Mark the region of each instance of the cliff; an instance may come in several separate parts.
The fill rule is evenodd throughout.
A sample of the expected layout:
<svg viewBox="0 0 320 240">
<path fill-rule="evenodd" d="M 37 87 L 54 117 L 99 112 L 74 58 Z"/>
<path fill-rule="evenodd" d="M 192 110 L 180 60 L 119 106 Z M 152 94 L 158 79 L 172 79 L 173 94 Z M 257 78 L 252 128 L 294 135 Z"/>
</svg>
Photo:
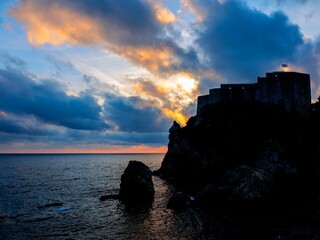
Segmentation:
<svg viewBox="0 0 320 240">
<path fill-rule="evenodd" d="M 310 108 L 310 118 L 301 118 L 298 113 L 286 112 L 279 107 L 254 103 L 235 103 L 229 102 L 205 106 L 197 115 L 190 118 L 185 127 L 181 127 L 176 123 L 170 128 L 168 150 L 164 158 L 160 169 L 155 172 L 160 177 L 171 181 L 178 190 L 185 191 L 195 196 L 196 202 L 202 205 L 212 205 L 217 201 L 224 202 L 229 201 L 246 201 L 281 202 L 285 204 L 291 202 L 315 200 L 318 196 L 320 145 L 319 137 L 320 133 L 319 121 L 320 111 L 319 102 Z"/>
</svg>

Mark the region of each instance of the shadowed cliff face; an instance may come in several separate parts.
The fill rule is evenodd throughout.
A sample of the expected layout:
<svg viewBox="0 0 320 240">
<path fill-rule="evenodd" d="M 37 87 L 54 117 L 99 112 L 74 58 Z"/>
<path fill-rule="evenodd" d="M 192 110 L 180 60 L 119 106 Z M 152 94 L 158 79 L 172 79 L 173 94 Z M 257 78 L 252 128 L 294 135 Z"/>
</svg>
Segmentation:
<svg viewBox="0 0 320 240">
<path fill-rule="evenodd" d="M 319 154 L 316 150 L 319 144 L 316 135 L 319 129 L 314 118 L 302 119 L 297 114 L 285 112 L 280 108 L 273 106 L 267 106 L 255 103 L 222 103 L 205 107 L 198 115 L 190 118 L 186 126 L 182 128 L 175 126 L 170 129 L 168 151 L 163 160 L 161 167 L 156 173 L 163 178 L 172 180 L 177 185 L 196 185 L 196 190 L 214 183 L 214 192 L 223 192 L 223 196 L 228 199 L 255 200 L 265 200 L 271 198 L 284 196 L 297 197 L 306 189 L 305 184 L 309 184 L 317 176 L 314 172 L 314 163 Z M 311 138 L 310 131 L 314 131 Z"/>
</svg>

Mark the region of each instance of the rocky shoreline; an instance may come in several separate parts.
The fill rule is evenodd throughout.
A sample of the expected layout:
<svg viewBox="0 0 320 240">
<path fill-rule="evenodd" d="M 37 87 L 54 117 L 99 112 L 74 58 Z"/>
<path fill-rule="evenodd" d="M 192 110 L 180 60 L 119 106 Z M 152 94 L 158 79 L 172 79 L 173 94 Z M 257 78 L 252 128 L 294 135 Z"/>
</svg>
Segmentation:
<svg viewBox="0 0 320 240">
<path fill-rule="evenodd" d="M 191 117 L 185 127 L 181 127 L 175 121 L 169 131 L 169 140 L 168 149 L 160 169 L 152 173 L 174 184 L 178 192 L 173 196 L 173 204 L 168 204 L 178 208 L 189 206 L 213 209 L 221 205 L 242 207 L 249 206 L 284 209 L 288 211 L 304 212 L 308 214 L 319 210 L 311 209 L 319 207 L 319 162 L 320 157 L 319 148 L 319 141 L 320 131 L 317 123 L 319 119 L 319 102 L 314 105 L 309 118 L 301 118 L 298 114 L 285 112 L 281 108 L 253 103 L 223 103 L 205 107 L 198 115 Z"/>
<path fill-rule="evenodd" d="M 119 195 L 101 196 L 101 200 L 112 199 L 119 199 L 127 205 L 134 206 L 142 204 L 151 207 L 156 189 L 153 188 L 152 175 L 161 178 L 174 187 L 175 191 L 166 206 L 174 211 L 182 211 L 192 209 L 214 214 L 209 216 L 221 218 L 227 228 L 244 236 L 244 231 L 249 231 L 247 234 L 259 235 L 259 239 L 271 239 L 267 236 L 275 236 L 275 231 L 282 233 L 275 239 L 320 239 L 320 231 L 318 227 L 320 222 L 320 102 L 313 104 L 308 118 L 301 118 L 298 114 L 285 112 L 281 108 L 254 103 L 229 103 L 217 104 L 205 107 L 199 114 L 190 118 L 186 126 L 182 127 L 175 121 L 169 131 L 169 139 L 168 150 L 159 169 L 151 172 L 149 167 L 138 161 L 130 161 L 121 178 Z M 238 234 L 228 230 L 223 233 L 225 240 Z M 252 224 L 257 230 L 248 230 L 248 224 Z M 242 222 L 244 226 L 233 226 Z"/>
</svg>

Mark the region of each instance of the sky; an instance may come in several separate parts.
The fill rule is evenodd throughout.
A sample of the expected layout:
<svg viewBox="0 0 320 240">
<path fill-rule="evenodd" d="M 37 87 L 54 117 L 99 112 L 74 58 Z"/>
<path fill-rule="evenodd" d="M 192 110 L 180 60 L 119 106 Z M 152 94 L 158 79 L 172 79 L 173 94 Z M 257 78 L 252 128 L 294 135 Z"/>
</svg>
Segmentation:
<svg viewBox="0 0 320 240">
<path fill-rule="evenodd" d="M 167 152 L 168 132 L 174 120 L 184 126 L 189 118 L 196 114 L 197 96 L 207 94 L 211 88 L 219 87 L 221 83 L 247 83 L 256 82 L 258 76 L 265 76 L 266 72 L 280 71 L 283 63 L 288 64 L 289 70 L 311 74 L 312 101 L 316 100 L 320 94 L 320 1 L 316 0 L 134 0 L 127 1 L 113 0 L 0 0 L 0 153 L 132 153 Z"/>
</svg>

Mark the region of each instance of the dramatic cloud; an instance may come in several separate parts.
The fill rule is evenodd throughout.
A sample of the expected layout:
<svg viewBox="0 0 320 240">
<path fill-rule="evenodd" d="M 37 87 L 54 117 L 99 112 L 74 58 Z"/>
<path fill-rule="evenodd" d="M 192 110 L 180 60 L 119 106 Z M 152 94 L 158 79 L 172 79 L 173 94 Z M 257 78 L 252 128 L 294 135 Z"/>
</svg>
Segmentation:
<svg viewBox="0 0 320 240">
<path fill-rule="evenodd" d="M 101 107 L 97 103 L 93 97 L 85 94 L 78 96 L 68 96 L 63 89 L 57 82 L 46 80 L 39 82 L 34 81 L 24 74 L 18 71 L 11 69 L 5 70 L 0 68 L 0 110 L 14 114 L 27 115 L 31 115 L 45 122 L 63 126 L 74 129 L 93 130 L 97 130 L 108 129 L 109 127 L 103 120 L 100 115 L 101 111 Z"/>
<path fill-rule="evenodd" d="M 30 43 L 37 45 L 48 43 L 55 45 L 67 43 L 71 44 L 102 45 L 109 50 L 122 56 L 134 63 L 156 73 L 161 74 L 173 72 L 183 69 L 193 69 L 199 65 L 195 51 L 183 49 L 177 45 L 174 41 L 167 39 L 163 30 L 164 26 L 175 21 L 175 16 L 167 9 L 160 5 L 151 6 L 148 2 L 140 0 L 122 1 L 113 0 L 93 1 L 89 0 L 75 1 L 68 1 L 58 0 L 54 1 L 38 0 L 21 0 L 16 8 L 11 8 L 11 14 L 25 25 Z"/>
<path fill-rule="evenodd" d="M 296 70 L 299 71 L 309 73 L 311 78 L 311 88 L 312 92 L 313 100 L 316 100 L 320 95 L 320 36 L 319 38 L 313 41 L 306 41 L 304 45 L 301 46 L 295 54 L 296 54 L 295 59 L 293 62 L 296 67 L 297 65 Z"/>
<path fill-rule="evenodd" d="M 186 8 L 196 15 L 198 22 L 188 29 L 181 30 L 193 35 L 192 39 L 196 39 L 195 44 L 189 43 L 188 48 L 184 47 L 166 31 L 172 26 L 179 21 L 178 17 L 160 1 L 134 0 L 129 2 L 125 1 L 106 0 L 93 2 L 88 0 L 76 1 L 70 1 L 20 0 L 15 8 L 11 8 L 11 14 L 25 25 L 29 41 L 35 45 L 41 45 L 47 43 L 58 45 L 65 43 L 91 45 L 101 45 L 109 50 L 158 75 L 163 75 L 167 78 L 172 75 L 186 72 L 197 79 L 210 79 L 206 76 L 202 76 L 205 71 L 214 73 L 214 80 L 220 82 L 247 81 L 255 81 L 257 76 L 262 75 L 268 71 L 277 70 L 283 62 L 291 64 L 300 61 L 298 53 L 307 44 L 298 26 L 292 23 L 286 15 L 282 12 L 265 13 L 254 8 L 250 8 L 244 1 L 232 0 L 181 0 L 181 8 Z M 296 5 L 303 4 L 308 4 L 312 1 L 298 0 L 291 3 Z M 200 89 L 207 87 L 209 81 L 204 81 L 199 84 Z M 289 4 L 289 1 L 277 1 L 276 5 Z"/>
<path fill-rule="evenodd" d="M 25 115 L 25 116 L 9 114 L 4 112 L 0 112 L 0 133 L 16 134 L 21 135 L 21 134 L 38 136 L 50 134 L 50 130 L 45 127 L 45 124 L 38 121 L 32 116 Z"/>
<path fill-rule="evenodd" d="M 196 97 L 199 93 L 197 92 L 198 86 L 197 80 L 193 78 L 190 74 L 181 72 L 181 73 L 173 75 L 166 79 L 162 79 L 158 81 L 154 80 L 152 81 L 147 79 L 139 80 L 133 87 L 136 92 L 140 95 L 153 100 L 154 101 L 153 105 L 158 107 L 162 109 L 162 114 L 170 119 L 174 119 L 178 122 L 183 125 L 188 121 L 188 117 L 195 114 L 196 110 L 189 106 L 193 106 L 196 101 Z"/>
<path fill-rule="evenodd" d="M 67 42 L 72 43 L 95 44 L 101 41 L 105 41 L 111 44 L 133 45 L 152 41 L 159 30 L 159 26 L 149 5 L 141 1 L 137 0 L 125 2 L 113 0 L 93 1 L 88 0 L 76 1 L 71 1 L 57 0 L 53 1 L 41 0 L 21 0 L 17 8 L 11 10 L 12 14 L 18 19 L 25 22 L 28 32 L 29 41 L 34 44 L 42 44 L 46 43 L 57 44 L 61 44 Z"/>
<path fill-rule="evenodd" d="M 109 0 L 94 2 L 87 0 L 77 1 L 68 1 L 20 0 L 16 8 L 11 8 L 11 14 L 25 25 L 29 41 L 32 45 L 42 45 L 48 43 L 54 45 L 60 45 L 64 43 L 101 46 L 127 59 L 137 66 L 141 66 L 149 71 L 157 80 L 157 88 L 166 89 L 166 94 L 161 97 L 163 112 L 167 117 L 174 118 L 184 124 L 188 117 L 183 113 L 183 109 L 196 99 L 195 95 L 196 89 L 185 91 L 184 84 L 188 87 L 190 78 L 197 81 L 200 73 L 209 70 L 200 64 L 197 52 L 192 48 L 181 47 L 166 30 L 174 31 L 169 25 L 177 21 L 176 16 L 168 9 L 158 1 L 133 0 L 129 2 Z M 189 78 L 184 78 L 187 82 L 181 83 L 176 89 L 175 78 L 188 74 Z M 175 84 L 166 84 L 171 80 Z M 149 99 L 154 96 L 145 96 Z M 191 100 L 190 95 L 193 95 Z"/>
<path fill-rule="evenodd" d="M 116 124 L 119 131 L 132 132 L 160 132 L 165 129 L 169 129 L 170 125 L 172 124 L 171 120 L 164 117 L 160 109 L 156 108 L 152 106 L 152 102 L 144 100 L 138 97 L 121 97 L 111 94 L 106 95 L 105 107 L 105 115 L 108 120 Z"/>
<path fill-rule="evenodd" d="M 300 32 L 298 26 L 292 24 L 286 16 L 280 12 L 276 12 L 269 16 L 259 11 L 248 8 L 248 6 L 239 1 L 234 1 L 230 0 L 223 3 L 216 1 L 196 1 L 198 5 L 192 5 L 204 11 L 204 6 L 207 2 L 206 12 L 203 13 L 205 17 L 199 24 L 203 31 L 199 33 L 198 43 L 207 58 L 209 65 L 229 81 L 255 81 L 257 76 L 263 74 L 269 70 L 276 69 L 284 62 L 292 61 L 295 53 L 300 45 L 304 43 L 302 34 Z"/>
<path fill-rule="evenodd" d="M 168 139 L 168 131 L 174 119 L 183 125 L 196 111 L 197 96 L 208 93 L 209 88 L 218 87 L 222 83 L 255 82 L 258 76 L 262 76 L 267 72 L 281 70 L 281 63 L 289 64 L 289 70 L 310 73 L 312 82 L 312 96 L 314 100 L 320 95 L 320 45 L 317 9 L 320 5 L 316 0 L 260 0 L 179 0 L 175 1 L 153 0 L 102 0 L 98 1 L 86 0 L 77 1 L 53 0 L 5 0 L 0 3 L 0 11 L 11 13 L 0 17 L 0 39 L 8 44 L 8 49 L 0 51 L 0 139 L 0 148 L 25 149 L 40 149 L 50 145 L 54 148 L 63 148 L 65 143 L 77 149 L 85 148 L 100 149 L 125 147 L 129 149 L 166 146 Z"/>
<path fill-rule="evenodd" d="M 0 137 L 2 140 L 0 143 L 0 151 L 5 150 L 10 152 L 10 150 L 19 150 L 23 152 L 33 151 L 40 152 L 68 152 L 72 151 L 89 152 L 93 149 L 93 152 L 101 151 L 112 152 L 122 151 L 127 152 L 145 151 L 156 152 L 160 151 L 163 152 L 166 150 L 166 146 L 168 142 L 168 132 L 141 133 L 133 132 L 129 134 L 126 132 L 113 132 L 89 131 L 69 129 L 63 129 L 53 128 L 49 130 L 29 129 L 20 129 L 16 126 L 10 126 L 10 128 L 6 128 L 5 132 L 0 131 Z M 10 125 L 14 125 L 14 123 L 7 123 Z M 36 130 L 35 134 L 31 130 Z"/>
<path fill-rule="evenodd" d="M 144 151 L 165 151 L 165 147 L 168 141 L 168 130 L 172 123 L 170 119 L 164 117 L 160 109 L 153 107 L 154 103 L 135 97 L 124 97 L 108 94 L 104 100 L 105 109 L 97 103 L 93 97 L 86 94 L 78 96 L 67 96 L 64 87 L 53 81 L 34 79 L 27 74 L 15 69 L 0 69 L 0 139 L 0 150 L 13 151 L 17 149 L 26 152 L 30 150 L 42 152 L 69 151 L 94 151 L 98 149 L 102 151 L 123 151 L 127 152 Z M 88 81 L 93 81 L 87 77 Z"/>
</svg>

